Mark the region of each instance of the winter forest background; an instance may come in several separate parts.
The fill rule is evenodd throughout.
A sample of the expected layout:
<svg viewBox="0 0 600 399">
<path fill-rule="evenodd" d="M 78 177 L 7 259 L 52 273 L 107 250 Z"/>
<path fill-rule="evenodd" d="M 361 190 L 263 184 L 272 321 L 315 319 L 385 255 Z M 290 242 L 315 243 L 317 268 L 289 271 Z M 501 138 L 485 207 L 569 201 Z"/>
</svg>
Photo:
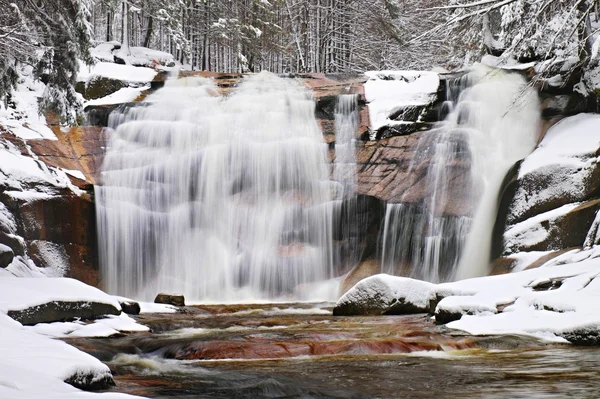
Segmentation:
<svg viewBox="0 0 600 399">
<path fill-rule="evenodd" d="M 81 102 L 73 87 L 79 68 L 96 61 L 90 50 L 102 42 L 120 42 L 125 55 L 131 48 L 142 46 L 171 53 L 183 69 L 206 70 L 217 72 L 255 72 L 267 70 L 277 73 L 350 73 L 387 69 L 428 69 L 439 67 L 451 70 L 467 66 L 485 54 L 501 57 L 500 62 L 546 61 L 539 76 L 569 76 L 584 70 L 589 72 L 582 79 L 581 90 L 595 90 L 595 69 L 598 63 L 598 45 L 595 41 L 598 0 L 236 0 L 16 0 L 0 0 L 0 93 L 6 106 L 10 106 L 10 93 L 19 79 L 19 69 L 26 65 L 47 85 L 43 107 L 52 110 L 71 122 Z"/>
</svg>

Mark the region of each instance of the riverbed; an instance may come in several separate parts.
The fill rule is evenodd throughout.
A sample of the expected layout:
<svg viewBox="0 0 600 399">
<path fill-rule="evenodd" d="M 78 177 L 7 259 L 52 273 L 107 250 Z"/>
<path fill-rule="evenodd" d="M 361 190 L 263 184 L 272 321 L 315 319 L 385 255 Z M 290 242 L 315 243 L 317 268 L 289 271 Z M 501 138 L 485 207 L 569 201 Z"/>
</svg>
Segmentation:
<svg viewBox="0 0 600 399">
<path fill-rule="evenodd" d="M 364 317 L 332 317 L 332 303 L 283 303 L 278 304 L 210 305 L 187 307 L 177 314 L 152 314 L 136 316 L 137 320 L 151 328 L 152 332 L 99 339 L 70 339 L 70 343 L 106 362 L 112 370 L 117 385 L 110 390 L 157 398 L 481 398 L 596 398 L 600 387 L 600 349 L 543 342 L 533 337 L 515 336 L 493 337 L 473 337 L 435 325 L 428 315 Z"/>
</svg>

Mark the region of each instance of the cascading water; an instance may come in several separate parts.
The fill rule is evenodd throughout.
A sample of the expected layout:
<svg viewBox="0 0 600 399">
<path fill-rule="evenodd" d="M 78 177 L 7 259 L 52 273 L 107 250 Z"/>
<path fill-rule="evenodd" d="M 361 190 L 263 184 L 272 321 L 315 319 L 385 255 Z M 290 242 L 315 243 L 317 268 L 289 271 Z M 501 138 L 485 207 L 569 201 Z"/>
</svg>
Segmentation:
<svg viewBox="0 0 600 399">
<path fill-rule="evenodd" d="M 199 78 L 171 80 L 142 104 L 124 112 L 111 114 L 110 124 L 113 129 L 110 146 L 103 165 L 102 185 L 97 187 L 97 201 L 102 271 L 106 288 L 112 293 L 149 299 L 159 291 L 180 292 L 192 300 L 226 301 L 285 297 L 293 294 L 298 285 L 327 279 L 333 276 L 331 225 L 333 204 L 326 145 L 314 116 L 314 102 L 309 92 L 297 82 L 267 73 L 261 73 L 246 79 L 233 94 L 225 98 L 220 97 L 210 80 Z"/>
<path fill-rule="evenodd" d="M 415 202 L 406 196 L 397 204 L 388 204 L 385 217 L 382 250 L 382 271 L 386 273 L 404 275 L 436 282 L 487 274 L 492 231 L 496 215 L 499 189 L 506 174 L 514 164 L 532 151 L 537 141 L 539 118 L 539 102 L 536 94 L 518 73 L 504 72 L 477 65 L 467 76 L 448 84 L 448 102 L 443 105 L 448 115 L 438 128 L 422 135 L 408 173 L 423 176 L 421 183 L 427 198 L 422 202 Z"/>
<path fill-rule="evenodd" d="M 356 135 L 359 123 L 358 95 L 354 94 L 339 95 L 335 110 L 335 125 L 336 139 L 334 148 L 335 154 L 333 165 L 333 179 L 340 184 L 342 191 L 339 195 L 335 210 L 338 216 L 333 218 L 339 222 L 336 237 L 340 243 L 335 254 L 335 263 L 340 266 L 342 272 L 347 272 L 359 262 L 361 254 L 361 230 L 357 228 L 361 218 L 356 189 L 357 179 L 356 148 Z"/>
<path fill-rule="evenodd" d="M 343 184 L 345 196 L 353 196 L 356 192 L 356 133 L 359 121 L 358 106 L 358 96 L 354 94 L 339 95 L 335 111 L 335 129 L 336 135 L 335 150 L 334 171 L 333 176 L 335 180 Z"/>
</svg>

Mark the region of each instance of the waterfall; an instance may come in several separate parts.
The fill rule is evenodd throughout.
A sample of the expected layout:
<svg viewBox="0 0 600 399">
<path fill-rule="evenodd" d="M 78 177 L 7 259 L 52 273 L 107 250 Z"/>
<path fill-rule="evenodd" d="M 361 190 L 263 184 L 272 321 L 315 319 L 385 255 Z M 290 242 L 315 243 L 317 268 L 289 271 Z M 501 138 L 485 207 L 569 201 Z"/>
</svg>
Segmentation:
<svg viewBox="0 0 600 399">
<path fill-rule="evenodd" d="M 335 259 L 335 264 L 340 266 L 342 272 L 347 272 L 359 262 L 361 254 L 361 230 L 356 227 L 361 218 L 356 189 L 357 181 L 356 146 L 356 136 L 360 118 L 358 104 L 358 94 L 345 94 L 338 97 L 334 115 L 336 139 L 334 147 L 335 153 L 333 164 L 333 179 L 342 186 L 342 195 L 338 201 L 336 211 L 339 216 L 333 219 L 339 221 L 339 231 L 336 237 L 340 242 Z"/>
<path fill-rule="evenodd" d="M 333 277 L 332 232 L 331 222 L 336 185 L 330 181 L 327 148 L 314 116 L 314 101 L 309 91 L 292 79 L 282 79 L 268 72 L 247 77 L 231 95 L 221 98 L 211 80 L 196 77 L 169 81 L 139 106 L 110 114 L 111 140 L 103 165 L 102 184 L 96 188 L 100 246 L 101 269 L 105 286 L 109 292 L 149 300 L 160 291 L 181 292 L 191 300 L 229 301 L 294 297 L 297 286 Z"/>
<path fill-rule="evenodd" d="M 359 121 L 358 104 L 358 95 L 353 94 L 339 95 L 334 115 L 335 121 L 335 130 L 336 134 L 335 149 L 334 171 L 333 176 L 335 181 L 342 183 L 344 187 L 344 193 L 346 197 L 354 196 L 356 192 L 356 133 Z"/>
<path fill-rule="evenodd" d="M 464 77 L 447 83 L 447 101 L 442 108 L 448 115 L 432 132 L 420 133 L 420 139 L 409 169 L 411 175 L 423 177 L 416 184 L 422 185 L 426 198 L 419 202 L 405 195 L 399 203 L 387 205 L 382 240 L 382 272 L 405 275 L 436 282 L 487 274 L 493 226 L 497 210 L 499 190 L 505 175 L 514 164 L 532 151 L 537 141 L 539 118 L 539 101 L 534 90 L 528 87 L 524 78 L 515 72 L 505 72 L 478 65 Z"/>
</svg>

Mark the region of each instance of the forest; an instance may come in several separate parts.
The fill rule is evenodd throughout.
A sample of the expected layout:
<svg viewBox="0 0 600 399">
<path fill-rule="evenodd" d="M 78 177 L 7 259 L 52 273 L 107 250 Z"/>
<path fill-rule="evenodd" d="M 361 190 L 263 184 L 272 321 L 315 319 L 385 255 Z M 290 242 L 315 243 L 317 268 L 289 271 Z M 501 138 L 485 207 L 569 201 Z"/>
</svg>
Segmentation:
<svg viewBox="0 0 600 399">
<path fill-rule="evenodd" d="M 155 0 L 0 0 L 0 95 L 6 100 L 17 79 L 19 65 L 30 64 L 38 75 L 49 79 L 46 105 L 54 107 L 62 114 L 78 102 L 72 85 L 81 62 L 89 64 L 94 62 L 89 50 L 101 42 L 118 41 L 126 50 L 131 46 L 142 46 L 171 53 L 185 69 L 225 72 L 255 72 L 266 70 L 276 73 L 360 73 L 368 70 L 445 68 L 451 70 L 465 66 L 486 53 L 524 62 L 535 60 L 562 61 L 570 59 L 569 69 L 595 65 L 597 53 L 594 42 L 598 3 L 594 0 L 406 0 L 175 0 L 166 2 Z"/>
</svg>

